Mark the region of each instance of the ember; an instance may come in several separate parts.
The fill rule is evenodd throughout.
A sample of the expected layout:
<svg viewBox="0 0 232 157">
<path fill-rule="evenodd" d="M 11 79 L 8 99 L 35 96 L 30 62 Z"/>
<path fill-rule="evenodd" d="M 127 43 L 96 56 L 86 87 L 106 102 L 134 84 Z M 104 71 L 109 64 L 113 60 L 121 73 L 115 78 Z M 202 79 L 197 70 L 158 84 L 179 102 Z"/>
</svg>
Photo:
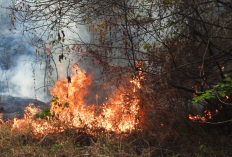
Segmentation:
<svg viewBox="0 0 232 157">
<path fill-rule="evenodd" d="M 214 116 L 218 114 L 218 110 L 215 110 L 215 114 L 212 114 L 209 110 L 205 110 L 204 112 L 204 116 L 202 116 L 198 115 L 194 116 L 190 114 L 189 115 L 189 119 L 193 121 L 197 121 L 203 123 L 210 119 L 213 119 L 213 115 Z"/>
</svg>

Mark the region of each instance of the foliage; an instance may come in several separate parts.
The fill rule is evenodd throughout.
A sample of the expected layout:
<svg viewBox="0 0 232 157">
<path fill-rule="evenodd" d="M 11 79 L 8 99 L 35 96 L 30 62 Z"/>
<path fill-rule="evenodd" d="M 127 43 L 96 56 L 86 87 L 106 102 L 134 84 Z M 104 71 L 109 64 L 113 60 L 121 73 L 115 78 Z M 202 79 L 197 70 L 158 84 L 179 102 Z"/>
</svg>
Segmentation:
<svg viewBox="0 0 232 157">
<path fill-rule="evenodd" d="M 221 83 L 217 84 L 219 85 L 214 86 L 214 88 L 209 90 L 207 90 L 203 92 L 196 92 L 199 96 L 193 98 L 192 104 L 193 102 L 194 106 L 195 104 L 196 106 L 199 101 L 203 101 L 208 99 L 215 98 L 216 96 L 220 99 L 218 96 L 226 98 L 224 97 L 231 95 L 232 91 L 232 79 L 230 77 L 226 77 L 223 81 L 225 82 Z"/>
<path fill-rule="evenodd" d="M 68 156 L 104 156 L 102 157 L 111 156 L 126 157 L 135 156 L 139 157 L 160 156 L 179 156 L 183 154 L 186 156 L 197 156 L 201 157 L 208 156 L 231 156 L 230 150 L 231 140 L 225 136 L 221 134 L 222 139 L 215 138 L 215 133 L 209 132 L 200 132 L 200 129 L 194 133 L 195 129 L 191 129 L 191 125 L 196 125 L 196 123 L 188 125 L 184 124 L 178 124 L 173 127 L 171 132 L 168 133 L 169 127 L 165 128 L 154 123 L 151 123 L 149 130 L 146 130 L 146 133 L 136 132 L 126 136 L 120 135 L 116 135 L 112 133 L 102 133 L 100 129 L 96 134 L 96 137 L 87 134 L 83 132 L 66 131 L 65 133 L 54 136 L 48 135 L 40 139 L 36 139 L 28 133 L 22 132 L 12 131 L 10 127 L 11 120 L 0 126 L 0 134 L 1 138 L 0 143 L 0 156 Z M 190 129 L 185 129 L 184 133 L 189 135 L 187 141 L 181 132 L 183 127 Z M 207 138 L 198 135 L 207 134 Z M 155 131 L 155 135 L 152 131 Z M 155 137 L 156 141 L 153 141 Z M 219 144 L 222 147 L 218 147 Z"/>
<path fill-rule="evenodd" d="M 35 120 L 36 119 L 39 118 L 48 120 L 48 117 L 55 117 L 55 113 L 54 112 L 52 113 L 50 112 L 50 108 L 46 108 L 42 110 L 34 115 Z M 59 103 L 58 98 L 59 97 L 53 96 L 51 100 L 51 102 L 52 102 L 56 105 L 60 107 L 62 106 L 64 107 L 68 107 L 69 105 L 67 102 L 63 104 Z"/>
<path fill-rule="evenodd" d="M 150 86 L 155 86 L 157 81 L 162 89 L 164 84 L 168 84 L 168 88 L 172 87 L 193 93 L 200 88 L 203 93 L 208 87 L 217 84 L 223 79 L 223 74 L 230 74 L 231 46 L 231 9 L 229 0 L 220 1 L 216 0 L 197 1 L 193 0 L 186 1 L 178 0 L 163 0 L 159 1 L 147 0 L 138 1 L 128 0 L 130 1 L 118 0 L 117 2 L 101 0 L 91 1 L 80 0 L 70 2 L 54 0 L 43 2 L 36 0 L 32 2 L 20 0 L 14 3 L 8 8 L 12 13 L 12 23 L 17 20 L 25 24 L 24 30 L 36 36 L 40 32 L 43 40 L 43 44 L 48 42 L 55 49 L 63 48 L 58 52 L 53 52 L 50 54 L 55 54 L 59 53 L 59 61 L 66 58 L 70 63 L 70 54 L 84 51 L 86 52 L 81 54 L 81 58 L 91 57 L 101 65 L 103 78 L 110 76 L 113 80 L 109 81 L 114 85 L 120 75 L 127 73 L 136 73 L 137 70 L 135 62 L 139 61 L 143 62 L 142 72 L 148 76 L 147 82 L 154 82 Z M 91 42 L 86 44 L 81 38 L 73 42 L 72 37 L 65 34 L 65 30 L 69 30 L 72 32 L 80 25 L 85 25 L 92 37 Z M 54 70 L 54 64 L 52 67 L 53 55 L 48 55 L 46 63 L 51 65 L 45 70 L 50 71 Z M 227 67 L 228 72 L 222 71 L 222 67 Z M 178 91 L 177 94 L 179 98 L 184 95 Z M 150 89 L 155 93 L 159 92 L 154 89 Z M 186 100 L 192 98 L 184 96 Z M 36 50 L 36 54 L 42 54 Z M 77 54 L 75 58 L 80 58 Z M 207 86 L 201 85 L 206 83 Z M 62 49 L 66 46 L 66 50 Z M 77 34 L 78 38 L 81 35 Z"/>
<path fill-rule="evenodd" d="M 122 145 L 134 155 L 134 151 L 142 154 L 147 150 L 153 149 L 153 156 L 176 156 L 180 155 L 184 156 L 217 156 L 213 153 L 218 153 L 218 156 L 232 156 L 225 151 L 219 150 L 212 153 L 207 152 L 213 142 L 203 143 L 209 139 L 203 139 L 203 142 L 199 142 L 203 134 L 198 133 L 203 129 L 198 127 L 191 129 L 196 131 L 188 134 L 192 140 L 188 139 L 190 148 L 186 151 L 181 149 L 186 148 L 187 144 L 178 146 L 175 142 L 179 142 L 182 137 L 186 138 L 185 129 L 180 136 L 180 130 L 174 130 L 176 125 L 175 120 L 181 119 L 183 123 L 189 110 L 188 105 L 196 91 L 201 91 L 196 94 L 200 95 L 193 99 L 193 104 L 209 99 L 222 97 L 223 98 L 231 93 L 231 78 L 223 75 L 231 76 L 232 44 L 231 0 L 162 0 L 158 1 L 150 0 L 127 0 L 108 1 L 104 0 L 84 1 L 86 0 L 64 1 L 52 0 L 43 2 L 36 0 L 32 2 L 30 1 L 21 0 L 17 1 L 13 1 L 13 5 L 9 8 L 12 14 L 12 23 L 17 20 L 24 24 L 24 28 L 23 33 L 27 31 L 43 40 L 42 44 L 46 43 L 48 38 L 54 50 L 45 57 L 41 57 L 41 59 L 46 58 L 47 71 L 54 71 L 56 63 L 53 58 L 56 54 L 59 54 L 59 61 L 62 62 L 66 59 L 70 62 L 72 58 L 81 58 L 79 62 L 84 64 L 89 56 L 95 65 L 99 65 L 102 75 L 102 87 L 114 87 L 118 88 L 118 84 L 124 80 L 125 73 L 137 74 L 142 72 L 146 78 L 142 83 L 141 94 L 142 105 L 147 111 L 147 121 L 155 123 L 154 127 L 148 127 L 146 138 L 134 138 L 124 143 L 115 142 L 113 146 L 109 144 L 109 138 L 105 138 L 99 137 L 99 143 L 95 142 L 102 154 L 117 156 L 109 150 L 115 150 L 118 156 L 125 156 L 126 149 L 122 149 Z M 65 29 L 74 32 L 79 25 L 85 25 L 87 29 L 93 38 L 89 44 L 81 39 L 72 40 L 72 35 L 68 36 L 63 33 Z M 231 108 L 222 108 L 219 120 L 225 120 L 232 119 Z M 51 102 L 60 107 L 64 107 L 69 105 L 68 103 L 62 104 L 57 97 L 53 97 Z M 54 154 L 65 147 L 57 143 L 53 143 Z M 207 105 L 215 110 L 214 106 L 218 107 L 217 102 L 209 102 Z M 174 145 L 180 150 L 179 154 L 175 154 Z M 162 132 L 166 126 L 172 131 Z M 136 67 L 137 61 L 141 62 L 141 68 Z M 201 154 L 199 155 L 197 151 L 209 154 Z M 164 127 L 159 127 L 161 121 Z M 35 45 L 41 44 L 36 40 Z M 118 140 L 121 138 L 115 139 L 112 136 L 112 140 Z M 146 147 L 148 144 L 155 147 Z M 137 148 L 144 147 L 143 151 Z M 201 135 L 196 137 L 196 132 Z M 61 50 L 56 53 L 55 49 Z M 157 148 L 161 153 L 157 153 Z M 115 144 L 119 147 L 114 148 Z M 36 55 L 42 54 L 37 52 Z M 62 49 L 66 46 L 66 50 Z M 162 145 L 165 149 L 161 149 Z M 216 141 L 215 136 L 212 136 Z M 70 23 L 74 25 L 73 28 Z M 191 155 L 188 153 L 192 151 Z"/>
<path fill-rule="evenodd" d="M 53 96 L 51 100 L 51 102 L 52 102 L 56 105 L 60 107 L 62 106 L 67 107 L 70 105 L 68 104 L 70 103 L 66 102 L 62 105 L 58 100 L 58 97 L 54 96 Z"/>
<path fill-rule="evenodd" d="M 150 50 L 152 46 L 151 45 L 150 43 L 145 43 L 143 48 L 148 51 Z"/>
<path fill-rule="evenodd" d="M 35 114 L 34 117 L 35 119 L 39 118 L 43 119 L 47 119 L 49 117 L 54 117 L 54 113 L 51 113 L 49 108 L 46 108 L 40 111 L 40 112 Z"/>
</svg>

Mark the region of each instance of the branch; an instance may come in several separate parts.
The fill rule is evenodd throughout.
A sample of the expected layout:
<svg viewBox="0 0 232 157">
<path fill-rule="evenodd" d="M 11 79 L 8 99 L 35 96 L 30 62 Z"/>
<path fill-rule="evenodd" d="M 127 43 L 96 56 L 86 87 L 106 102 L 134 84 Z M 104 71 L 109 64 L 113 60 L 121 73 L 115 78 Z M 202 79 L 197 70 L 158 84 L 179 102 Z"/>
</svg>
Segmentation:
<svg viewBox="0 0 232 157">
<path fill-rule="evenodd" d="M 176 84 L 172 81 L 168 81 L 169 84 L 176 88 L 184 90 L 188 92 L 190 92 L 198 95 L 200 94 L 197 94 L 195 90 L 189 88 L 179 85 Z"/>
</svg>

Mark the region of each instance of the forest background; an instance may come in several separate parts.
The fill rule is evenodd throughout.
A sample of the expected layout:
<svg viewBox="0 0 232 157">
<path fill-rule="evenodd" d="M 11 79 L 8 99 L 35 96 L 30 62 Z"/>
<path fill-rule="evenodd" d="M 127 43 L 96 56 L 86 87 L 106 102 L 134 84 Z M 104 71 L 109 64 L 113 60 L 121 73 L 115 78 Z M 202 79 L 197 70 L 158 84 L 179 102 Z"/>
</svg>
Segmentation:
<svg viewBox="0 0 232 157">
<path fill-rule="evenodd" d="M 232 47 L 231 36 L 232 25 L 231 21 L 232 5 L 231 0 L 117 0 L 74 0 L 70 1 L 60 0 L 41 1 L 13 0 L 11 5 L 5 7 L 10 20 L 9 29 L 13 32 L 17 30 L 17 25 L 21 27 L 22 34 L 29 39 L 31 45 L 37 46 L 32 53 L 36 56 L 38 62 L 44 66 L 42 88 L 45 93 L 49 91 L 48 87 L 53 86 L 60 76 L 70 81 L 72 66 L 77 64 L 82 69 L 86 69 L 87 74 L 92 74 L 95 82 L 94 92 L 100 90 L 97 94 L 103 97 L 110 95 L 115 90 L 125 89 L 125 94 L 129 100 L 133 99 L 130 93 L 130 88 L 124 81 L 134 77 L 139 78 L 141 85 L 139 92 L 140 108 L 145 114 L 141 127 L 142 131 L 133 133 L 122 139 L 117 137 L 113 144 L 109 140 L 109 135 L 104 134 L 98 139 L 88 143 L 89 148 L 83 148 L 83 144 L 77 145 L 82 149 L 78 152 L 98 150 L 98 155 L 113 156 L 228 156 L 232 155 L 231 149 L 232 145 L 231 137 L 232 125 L 231 90 L 232 84 L 231 77 L 232 67 L 231 63 Z M 49 147 L 53 152 L 46 151 L 42 153 L 54 153 L 58 155 L 68 155 L 64 150 L 68 148 L 61 141 L 65 138 L 57 136 L 59 143 L 55 139 Z M 33 139 L 28 139 L 31 135 L 26 135 L 25 146 L 34 148 Z M 51 137 L 46 137 L 39 145 L 40 150 L 43 146 L 43 142 L 47 144 Z M 85 134 L 85 143 L 94 137 Z M 27 154 L 33 154 L 32 149 L 27 149 Z M 68 140 L 72 139 L 74 135 L 69 133 Z M 73 149 L 73 157 L 77 150 Z M 18 51 L 23 55 L 24 51 Z M 83 30 L 81 34 L 79 30 Z M 18 140 L 22 140 L 22 136 Z"/>
</svg>

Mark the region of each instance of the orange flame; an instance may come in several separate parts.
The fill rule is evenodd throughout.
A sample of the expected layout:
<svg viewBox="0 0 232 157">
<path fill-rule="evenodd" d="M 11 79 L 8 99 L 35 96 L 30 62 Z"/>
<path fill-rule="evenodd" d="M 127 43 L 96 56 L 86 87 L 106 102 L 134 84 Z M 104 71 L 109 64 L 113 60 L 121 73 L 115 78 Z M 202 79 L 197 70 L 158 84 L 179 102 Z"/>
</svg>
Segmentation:
<svg viewBox="0 0 232 157">
<path fill-rule="evenodd" d="M 94 130 L 101 129 L 108 131 L 112 131 L 116 133 L 129 132 L 135 130 L 140 122 L 141 117 L 140 110 L 140 101 L 137 95 L 137 90 L 141 88 L 140 79 L 137 75 L 130 81 L 134 87 L 130 95 L 121 92 L 117 92 L 109 98 L 107 102 L 99 106 L 93 104 L 91 105 L 85 105 L 84 97 L 88 94 L 87 86 L 91 85 L 92 79 L 90 76 L 86 77 L 86 72 L 79 69 L 77 65 L 74 65 L 72 69 L 74 74 L 71 78 L 71 81 L 67 79 L 61 79 L 57 81 L 52 89 L 51 94 L 57 99 L 51 103 L 51 107 L 50 112 L 54 113 L 55 117 L 47 117 L 47 120 L 38 118 L 39 119 L 34 119 L 34 114 L 38 112 L 39 110 L 31 105 L 26 108 L 25 111 L 24 119 L 16 119 L 15 117 L 12 127 L 13 130 L 20 130 L 24 131 L 29 128 L 36 137 L 40 137 L 47 134 L 52 133 L 56 133 L 63 132 L 67 128 L 85 129 L 85 131 L 90 133 Z"/>
<path fill-rule="evenodd" d="M 209 110 L 205 110 L 204 112 L 204 116 L 202 116 L 198 115 L 194 116 L 190 114 L 189 115 L 189 119 L 193 121 L 197 121 L 203 123 L 210 119 L 213 119 L 213 115 L 214 116 L 218 114 L 218 110 L 215 110 L 215 114 L 212 114 Z"/>
</svg>

